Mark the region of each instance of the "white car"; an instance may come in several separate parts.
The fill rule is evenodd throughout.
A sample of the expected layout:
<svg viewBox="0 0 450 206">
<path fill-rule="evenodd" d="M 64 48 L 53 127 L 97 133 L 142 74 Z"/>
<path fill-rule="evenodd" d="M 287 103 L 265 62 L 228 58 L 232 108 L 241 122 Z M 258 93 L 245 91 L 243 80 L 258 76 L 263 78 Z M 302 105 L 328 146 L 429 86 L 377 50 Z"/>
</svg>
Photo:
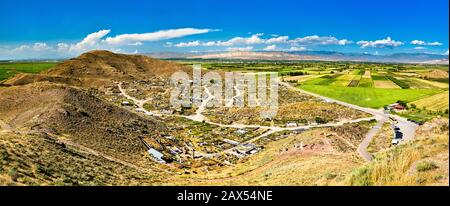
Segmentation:
<svg viewBox="0 0 450 206">
<path fill-rule="evenodd" d="M 400 144 L 401 140 L 402 139 L 393 139 L 392 141 L 392 145 L 396 145 Z"/>
</svg>

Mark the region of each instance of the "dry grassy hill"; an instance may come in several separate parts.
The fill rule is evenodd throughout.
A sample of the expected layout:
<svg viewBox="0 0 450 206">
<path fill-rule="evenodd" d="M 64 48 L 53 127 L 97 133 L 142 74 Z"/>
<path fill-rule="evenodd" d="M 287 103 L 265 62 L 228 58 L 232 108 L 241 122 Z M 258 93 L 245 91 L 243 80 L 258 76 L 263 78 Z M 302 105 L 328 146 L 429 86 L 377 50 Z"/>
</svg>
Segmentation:
<svg viewBox="0 0 450 206">
<path fill-rule="evenodd" d="M 449 186 L 449 180 L 449 119 L 438 118 L 432 120 L 419 128 L 417 132 L 417 136 L 415 140 L 399 146 L 387 150 L 377 155 L 374 161 L 354 171 L 350 176 L 347 184 L 354 185 L 363 185 L 367 186 L 378 185 L 386 185 L 399 186 L 412 185 L 416 186 L 431 185 Z"/>
<path fill-rule="evenodd" d="M 35 83 L 22 86 L 16 86 L 5 88 L 0 91 L 0 120 L 4 122 L 10 129 L 19 133 L 45 133 L 62 140 L 66 140 L 83 147 L 87 147 L 96 151 L 139 165 L 146 165 L 148 162 L 145 157 L 146 148 L 143 146 L 138 137 L 150 137 L 156 139 L 160 138 L 158 132 L 165 130 L 164 125 L 155 119 L 141 117 L 126 110 L 104 102 L 89 93 L 89 91 L 83 91 L 79 89 L 51 83 Z"/>
<path fill-rule="evenodd" d="M 116 54 L 106 51 L 92 51 L 58 65 L 49 71 L 38 74 L 20 74 L 4 83 L 9 86 L 0 88 L 0 147 L 2 166 L 0 170 L 0 184 L 41 184 L 138 184 L 155 184 L 158 178 L 149 174 L 164 170 L 164 166 L 155 167 L 154 162 L 149 160 L 145 147 L 139 139 L 141 137 L 159 142 L 162 138 L 161 133 L 167 129 L 161 120 L 149 117 L 145 118 L 129 111 L 102 100 L 96 88 L 113 85 L 117 81 L 127 82 L 157 78 L 163 81 L 177 71 L 190 71 L 190 69 L 175 63 L 161 61 L 143 56 Z M 114 168 L 118 171 L 105 172 Z M 72 168 L 75 172 L 71 172 L 68 168 Z M 145 181 L 137 180 L 145 177 Z M 107 176 L 99 175 L 106 172 Z"/>
<path fill-rule="evenodd" d="M 176 63 L 158 60 L 142 55 L 133 55 L 117 54 L 107 51 L 92 51 L 81 55 L 77 58 L 71 59 L 60 64 L 46 72 L 39 74 L 21 74 L 5 82 L 4 84 L 11 85 L 22 85 L 36 82 L 45 81 L 68 84 L 78 86 L 92 86 L 96 87 L 104 85 L 112 81 L 121 81 L 144 80 L 156 77 L 161 77 L 165 79 L 171 76 L 174 72 L 183 71 L 191 74 L 191 69 L 185 66 Z"/>
</svg>

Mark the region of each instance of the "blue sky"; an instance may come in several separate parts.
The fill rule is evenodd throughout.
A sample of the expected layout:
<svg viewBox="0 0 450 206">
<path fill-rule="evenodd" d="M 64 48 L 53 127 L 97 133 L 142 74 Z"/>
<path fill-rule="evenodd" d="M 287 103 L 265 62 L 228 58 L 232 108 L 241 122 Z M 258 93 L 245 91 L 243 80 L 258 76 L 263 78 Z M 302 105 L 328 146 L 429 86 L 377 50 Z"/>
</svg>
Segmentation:
<svg viewBox="0 0 450 206">
<path fill-rule="evenodd" d="M 92 49 L 105 49 L 126 53 L 137 53 L 170 51 L 179 52 L 252 50 L 285 51 L 318 50 L 380 54 L 406 52 L 448 53 L 449 23 L 448 0 L 412 0 L 406 1 L 368 0 L 364 1 L 348 0 L 269 0 L 262 1 L 250 0 L 237 0 L 139 1 L 135 0 L 123 1 L 97 1 L 93 0 L 63 1 L 43 0 L 39 1 L 17 0 L 0 0 L 1 11 L 0 17 L 0 59 L 48 58 L 71 57 Z"/>
</svg>

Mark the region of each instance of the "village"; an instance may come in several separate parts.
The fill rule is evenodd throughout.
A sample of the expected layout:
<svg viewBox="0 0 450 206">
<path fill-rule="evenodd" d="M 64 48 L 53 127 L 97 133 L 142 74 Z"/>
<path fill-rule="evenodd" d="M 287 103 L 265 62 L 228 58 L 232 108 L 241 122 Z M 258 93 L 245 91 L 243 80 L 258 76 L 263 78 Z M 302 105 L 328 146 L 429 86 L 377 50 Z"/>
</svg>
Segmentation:
<svg viewBox="0 0 450 206">
<path fill-rule="evenodd" d="M 194 115 L 199 108 L 195 107 L 189 107 L 173 108 L 167 104 L 169 96 L 162 88 L 166 86 L 166 83 L 160 79 L 153 80 L 131 82 L 124 85 L 117 82 L 106 90 L 104 98 L 116 105 L 140 115 L 153 117 L 165 122 L 170 129 L 164 134 L 160 134 L 160 138 L 144 137 L 139 138 L 152 160 L 161 164 L 173 163 L 183 165 L 193 164 L 193 162 L 199 162 L 212 160 L 224 165 L 231 165 L 242 159 L 256 154 L 262 150 L 264 146 L 260 144 L 253 143 L 251 139 L 257 139 L 272 130 L 264 126 L 259 127 L 255 124 L 250 127 L 225 127 L 219 124 L 211 124 L 203 121 L 192 121 L 189 115 Z M 300 126 L 297 122 L 288 122 L 283 126 L 293 130 Z M 306 131 L 302 129 L 296 129 L 296 133 Z M 313 127 L 319 124 L 313 123 Z M 149 95 L 151 98 L 146 99 Z"/>
<path fill-rule="evenodd" d="M 175 108 L 169 104 L 170 95 L 165 88 L 170 84 L 162 79 L 155 78 L 150 80 L 129 82 L 125 83 L 116 82 L 106 89 L 104 98 L 116 105 L 142 116 L 155 118 L 166 123 L 168 131 L 156 137 L 138 137 L 151 160 L 157 163 L 177 165 L 181 168 L 209 166 L 233 165 L 263 150 L 265 144 L 304 132 L 315 127 L 328 127 L 341 124 L 338 122 L 329 122 L 323 118 L 316 117 L 311 121 L 287 120 L 277 121 L 276 127 L 271 119 L 272 126 L 266 124 L 237 125 L 220 122 L 214 122 L 212 114 L 222 114 L 215 110 L 207 109 L 204 105 L 199 107 L 194 105 Z M 333 105 L 334 103 L 328 99 L 314 99 L 309 96 L 291 92 L 286 87 L 281 87 L 282 91 L 280 95 L 284 99 L 288 99 L 292 101 L 308 102 L 312 101 L 316 104 Z M 395 119 L 391 119 L 391 127 L 394 132 L 392 139 L 392 145 L 397 145 L 401 143 L 404 135 Z M 394 112 L 400 112 L 406 109 L 400 102 L 385 107 L 385 115 Z M 361 116 L 355 122 L 371 119 Z M 283 131 L 278 135 L 271 135 Z"/>
</svg>

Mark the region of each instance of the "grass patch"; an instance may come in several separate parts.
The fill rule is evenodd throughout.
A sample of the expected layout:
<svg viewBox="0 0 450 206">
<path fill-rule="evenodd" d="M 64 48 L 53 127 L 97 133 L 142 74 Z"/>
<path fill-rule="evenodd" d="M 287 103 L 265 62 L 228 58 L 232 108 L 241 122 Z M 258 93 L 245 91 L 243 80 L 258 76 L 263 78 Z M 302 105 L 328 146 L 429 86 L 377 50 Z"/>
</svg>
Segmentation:
<svg viewBox="0 0 450 206">
<path fill-rule="evenodd" d="M 57 65 L 57 63 L 29 62 L 31 63 L 0 63 L 0 81 L 7 79 L 13 76 L 18 73 L 39 73 L 43 71 L 45 71 Z"/>
<path fill-rule="evenodd" d="M 304 82 L 303 84 L 308 85 L 329 85 L 336 81 L 336 78 L 340 76 L 341 75 L 326 75 L 321 77 L 312 79 Z"/>
<path fill-rule="evenodd" d="M 358 87 L 372 88 L 373 87 L 373 83 L 372 79 L 368 78 L 362 78 L 359 82 Z"/>
<path fill-rule="evenodd" d="M 410 87 L 411 86 L 406 83 L 392 76 L 387 76 L 387 78 L 399 86 L 403 89 L 409 89 Z"/>
<path fill-rule="evenodd" d="M 400 100 L 407 102 L 415 101 L 441 92 L 440 90 L 426 89 L 421 90 L 403 89 L 391 89 L 369 88 L 365 88 L 357 87 L 359 88 L 341 87 L 326 86 L 308 85 L 299 86 L 301 89 L 328 97 L 338 100 L 357 105 L 365 107 L 376 108 L 380 108 L 386 105 L 394 103 Z"/>
<path fill-rule="evenodd" d="M 377 81 L 385 81 L 388 79 L 384 76 L 376 75 L 372 75 L 372 80 Z"/>
<path fill-rule="evenodd" d="M 416 169 L 419 172 L 424 172 L 436 169 L 439 167 L 433 162 L 429 161 L 423 161 L 425 162 L 421 162 L 417 164 Z"/>
</svg>

